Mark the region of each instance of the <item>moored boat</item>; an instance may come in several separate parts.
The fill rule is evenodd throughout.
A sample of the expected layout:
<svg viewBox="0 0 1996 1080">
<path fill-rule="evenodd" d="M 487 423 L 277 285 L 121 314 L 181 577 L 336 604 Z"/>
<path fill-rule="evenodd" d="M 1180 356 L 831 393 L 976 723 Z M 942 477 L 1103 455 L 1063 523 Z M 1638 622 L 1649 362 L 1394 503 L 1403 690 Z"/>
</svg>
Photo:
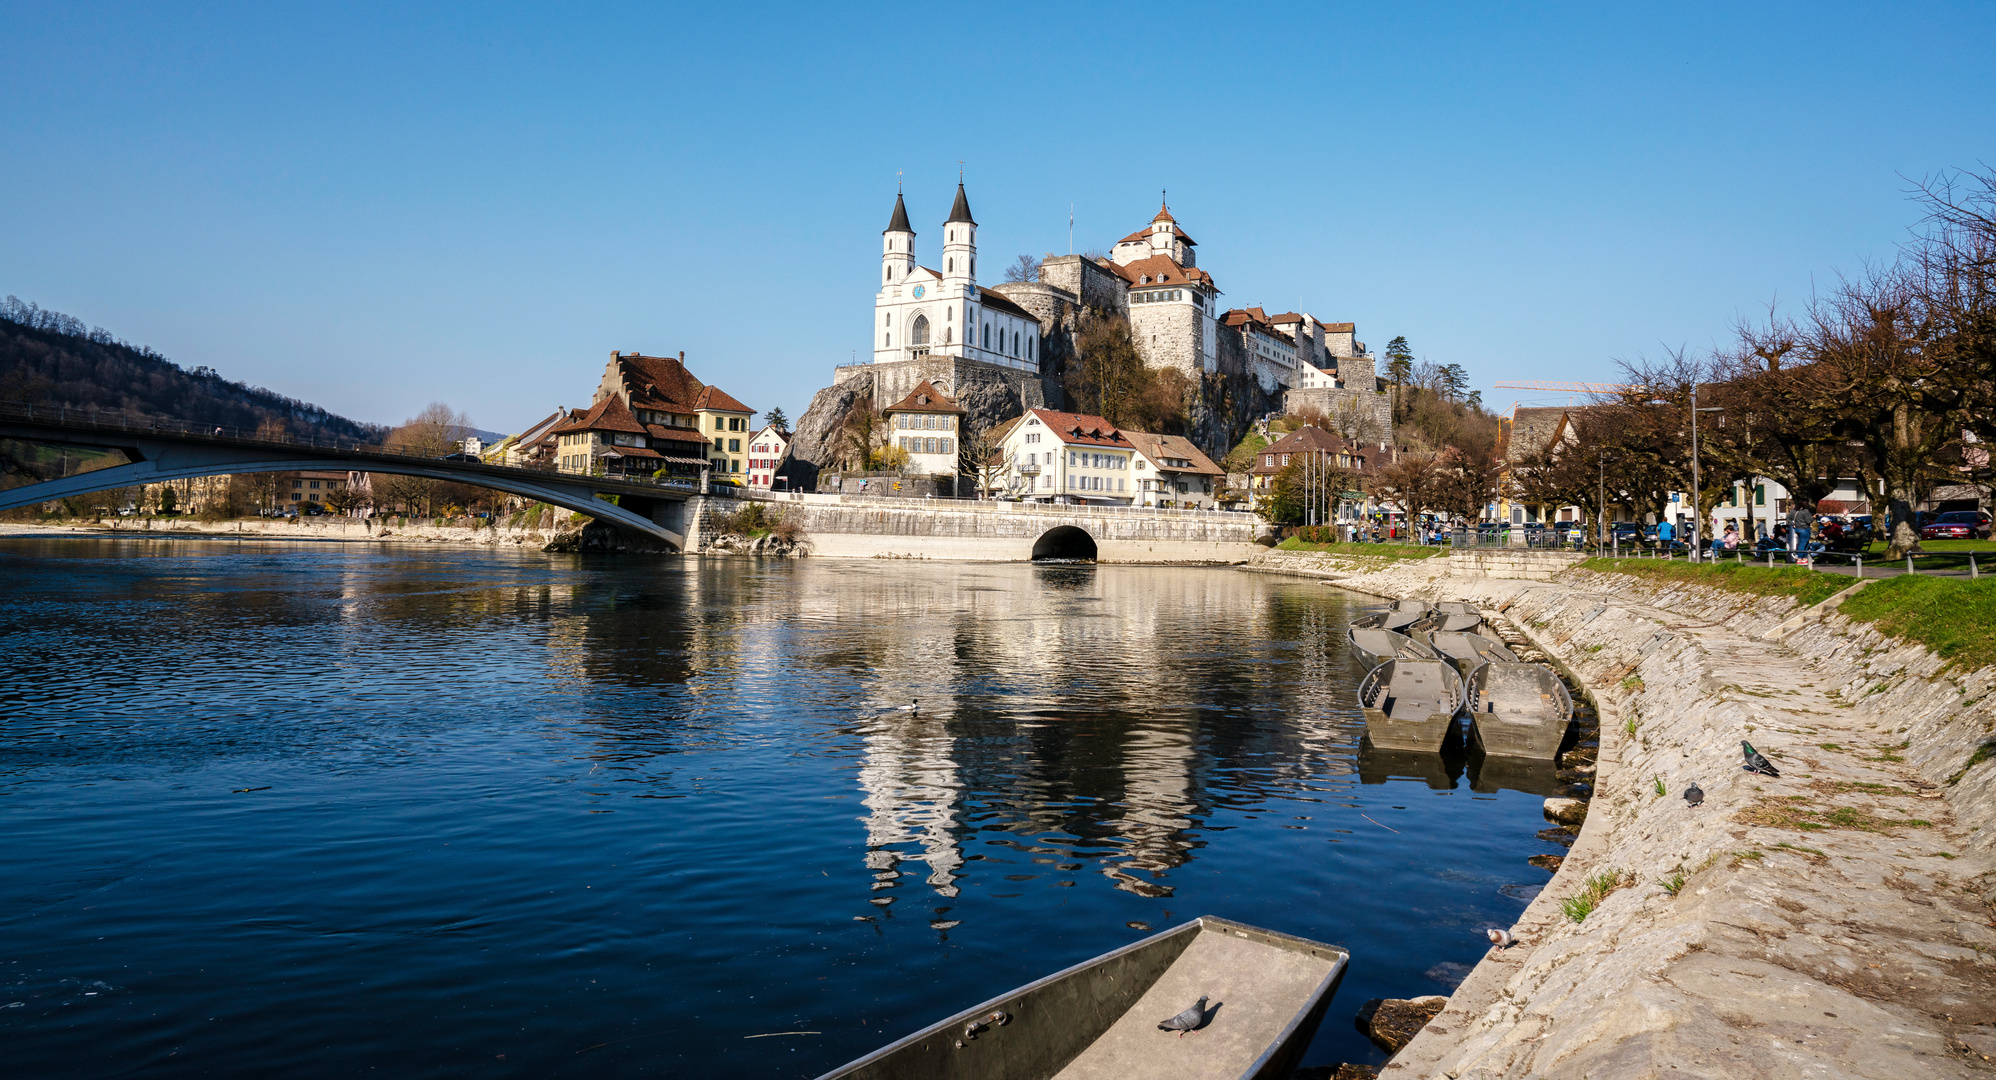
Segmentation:
<svg viewBox="0 0 1996 1080">
<path fill-rule="evenodd" d="M 1469 692 L 1474 739 L 1487 755 L 1547 759 L 1553 758 L 1565 736 L 1573 708 L 1569 691 L 1556 673 L 1544 665 L 1509 662 L 1489 662 L 1477 669 L 1470 681 Z"/>
<path fill-rule="evenodd" d="M 1438 751 L 1455 731 L 1455 718 L 1464 703 L 1463 681 L 1455 669 L 1439 659 L 1391 659 L 1374 668 L 1361 683 L 1357 694 L 1367 722 L 1367 738 L 1379 749 Z"/>
<path fill-rule="evenodd" d="M 1348 642 L 1354 655 L 1366 668 L 1373 668 L 1388 660 L 1396 658 L 1419 659 L 1431 659 L 1437 656 L 1430 646 L 1405 634 L 1385 629 L 1354 627 L 1348 630 Z"/>
<path fill-rule="evenodd" d="M 1287 1078 L 1310 1042 L 1350 959 L 1345 949 L 1206 915 L 1028 984 L 917 1032 L 820 1077 L 860 1080 L 1088 1080 L 1133 1077 Z M 1204 1002 L 1194 1038 L 1160 1028 L 1161 1022 L 1188 1011 L 1195 1002 Z"/>
<path fill-rule="evenodd" d="M 1486 664 L 1496 662 L 1517 662 L 1519 658 L 1500 642 L 1472 633 L 1436 630 L 1426 635 L 1426 640 L 1438 655 L 1449 661 L 1465 680 L 1469 680 L 1476 670 Z"/>
</svg>

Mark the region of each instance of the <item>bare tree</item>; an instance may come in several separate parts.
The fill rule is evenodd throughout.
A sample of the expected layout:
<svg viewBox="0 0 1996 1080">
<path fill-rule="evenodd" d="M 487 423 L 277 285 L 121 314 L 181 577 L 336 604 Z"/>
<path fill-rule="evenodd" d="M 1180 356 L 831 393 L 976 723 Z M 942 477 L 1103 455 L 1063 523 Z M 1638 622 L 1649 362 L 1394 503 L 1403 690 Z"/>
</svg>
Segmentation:
<svg viewBox="0 0 1996 1080">
<path fill-rule="evenodd" d="M 1022 254 L 1016 258 L 1014 262 L 1006 267 L 1003 277 L 1004 282 L 1038 282 L 1040 273 L 1040 260 Z"/>
</svg>

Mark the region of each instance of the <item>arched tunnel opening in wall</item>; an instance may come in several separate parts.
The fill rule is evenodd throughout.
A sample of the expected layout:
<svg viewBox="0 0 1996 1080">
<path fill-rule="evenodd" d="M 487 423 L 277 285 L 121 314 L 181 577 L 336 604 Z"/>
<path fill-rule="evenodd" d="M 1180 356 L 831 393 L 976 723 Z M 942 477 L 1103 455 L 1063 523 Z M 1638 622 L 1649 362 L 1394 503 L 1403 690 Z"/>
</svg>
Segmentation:
<svg viewBox="0 0 1996 1080">
<path fill-rule="evenodd" d="M 1035 542 L 1031 557 L 1033 562 L 1052 561 L 1094 561 L 1097 557 L 1097 546 L 1095 540 L 1084 530 L 1071 526 L 1060 526 L 1046 532 Z"/>
</svg>

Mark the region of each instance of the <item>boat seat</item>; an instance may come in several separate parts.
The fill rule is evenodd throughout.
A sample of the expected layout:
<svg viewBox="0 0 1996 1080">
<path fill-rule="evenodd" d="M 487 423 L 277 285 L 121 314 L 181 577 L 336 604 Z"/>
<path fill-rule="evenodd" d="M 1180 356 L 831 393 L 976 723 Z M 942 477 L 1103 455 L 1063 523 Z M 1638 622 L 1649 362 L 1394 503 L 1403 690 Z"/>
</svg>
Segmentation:
<svg viewBox="0 0 1996 1080">
<path fill-rule="evenodd" d="M 1405 722 L 1418 722 L 1426 720 L 1441 710 L 1436 700 L 1401 696 L 1389 699 L 1384 714 L 1391 720 Z"/>
</svg>

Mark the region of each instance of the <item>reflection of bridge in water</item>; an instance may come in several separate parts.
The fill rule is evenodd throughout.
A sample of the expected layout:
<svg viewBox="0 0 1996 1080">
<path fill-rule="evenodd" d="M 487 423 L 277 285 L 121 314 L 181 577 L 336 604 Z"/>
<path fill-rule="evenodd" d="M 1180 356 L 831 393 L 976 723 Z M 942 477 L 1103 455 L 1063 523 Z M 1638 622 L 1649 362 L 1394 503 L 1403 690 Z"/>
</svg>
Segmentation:
<svg viewBox="0 0 1996 1080">
<path fill-rule="evenodd" d="M 125 464 L 0 491 L 0 511 L 113 489 L 174 480 L 247 473 L 332 469 L 403 475 L 481 486 L 548 503 L 684 546 L 684 503 L 696 493 L 687 488 L 445 459 L 350 441 L 277 438 L 237 430 L 115 413 L 41 407 L 0 406 L 0 437 L 29 442 L 116 450 L 129 459 Z M 601 500 L 598 494 L 617 495 L 620 505 Z"/>
</svg>

